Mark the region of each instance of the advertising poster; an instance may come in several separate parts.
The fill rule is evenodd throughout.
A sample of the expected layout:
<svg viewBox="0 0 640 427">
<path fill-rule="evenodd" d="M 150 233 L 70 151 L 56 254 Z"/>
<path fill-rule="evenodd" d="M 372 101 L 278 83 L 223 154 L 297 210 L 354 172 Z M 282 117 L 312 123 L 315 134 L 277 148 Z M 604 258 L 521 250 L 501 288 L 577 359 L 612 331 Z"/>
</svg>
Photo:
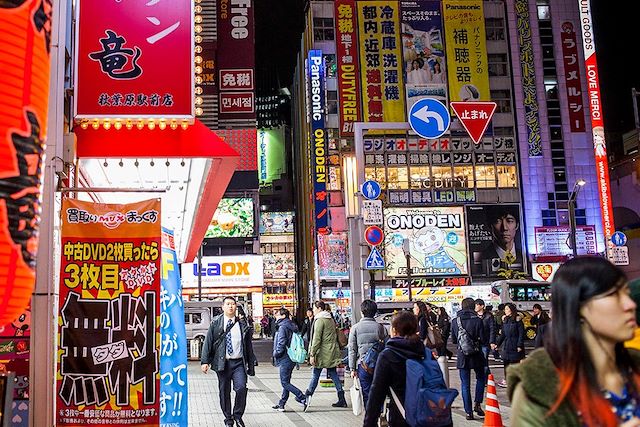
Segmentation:
<svg viewBox="0 0 640 427">
<path fill-rule="evenodd" d="M 403 54 L 403 63 L 406 88 L 407 112 L 409 112 L 414 103 L 420 99 L 427 97 L 438 99 L 446 104 L 447 94 L 446 66 L 444 44 L 444 36 L 440 6 L 441 2 L 432 0 L 421 0 L 417 1 L 401 1 L 401 27 Z"/>
<path fill-rule="evenodd" d="M 295 279 L 295 257 L 294 253 L 263 253 L 264 271 L 264 279 Z"/>
<path fill-rule="evenodd" d="M 487 51 L 482 0 L 443 0 L 443 14 L 445 26 L 446 42 L 446 56 L 448 68 L 449 97 L 450 101 L 490 101 Z"/>
<path fill-rule="evenodd" d="M 407 260 L 404 250 L 406 248 L 405 239 L 408 239 L 411 276 L 463 275 L 468 273 L 467 260 L 466 234 L 464 219 L 464 212 L 462 207 L 427 207 L 423 208 L 385 208 L 385 244 L 384 248 L 388 277 L 407 276 L 408 271 Z"/>
<path fill-rule="evenodd" d="M 249 197 L 247 198 L 225 198 L 221 199 L 205 234 L 205 238 L 253 237 L 255 233 L 254 214 L 254 199 Z"/>
<path fill-rule="evenodd" d="M 345 232 L 335 232 L 328 235 L 318 235 L 318 253 L 319 275 L 319 279 L 332 279 L 349 280 L 348 247 L 348 234 Z"/>
<path fill-rule="evenodd" d="M 278 234 L 290 234 L 294 232 L 294 212 L 262 212 L 260 215 L 260 220 L 259 231 L 261 235 Z"/>
<path fill-rule="evenodd" d="M 13 403 L 11 413 L 5 415 L 10 418 L 9 426 L 14 427 L 27 427 L 29 423 L 29 381 L 30 337 L 31 311 L 29 306 L 17 319 L 9 323 L 0 327 L 0 373 L 15 372 L 15 381 L 13 385 Z"/>
<path fill-rule="evenodd" d="M 497 276 L 498 269 L 502 266 L 501 262 L 509 251 L 516 259 L 509 267 L 512 270 L 525 271 L 526 267 L 523 254 L 521 218 L 519 204 L 502 204 L 498 205 L 467 205 L 468 242 L 470 255 L 471 275 Z"/>
<path fill-rule="evenodd" d="M 341 101 L 339 107 L 340 133 L 341 137 L 353 136 L 353 123 L 361 121 L 360 96 L 360 73 L 358 53 L 356 13 L 355 0 L 335 0 L 336 31 L 336 48 L 339 98 Z"/>
<path fill-rule="evenodd" d="M 257 146 L 258 150 L 258 177 L 260 186 L 267 186 L 272 185 L 273 181 L 280 178 L 286 171 L 286 158 L 284 132 L 284 128 L 276 128 L 272 129 L 260 129 L 258 132 L 258 142 Z"/>
<path fill-rule="evenodd" d="M 59 327 L 57 377 L 57 426 L 109 425 L 131 425 L 158 426 L 160 413 L 159 326 L 160 322 L 161 252 L 160 199 L 155 199 L 123 205 L 94 203 L 65 199 L 62 204 L 61 259 L 58 323 Z"/>
<path fill-rule="evenodd" d="M 571 228 L 568 226 L 548 226 L 544 227 L 534 227 L 537 256 L 560 256 L 571 255 L 573 252 L 570 243 Z M 580 225 L 576 227 L 576 245 L 577 255 L 597 255 L 597 239 L 595 226 L 591 225 Z"/>
<path fill-rule="evenodd" d="M 188 394 L 187 371 L 186 335 L 184 311 L 179 270 L 175 248 L 173 232 L 162 228 L 161 306 L 160 323 L 161 344 L 160 361 L 160 427 L 168 427 L 188 425 Z"/>
<path fill-rule="evenodd" d="M 358 15 L 361 79 L 362 77 L 363 121 L 368 122 L 405 122 L 405 109 L 403 91 L 402 55 L 400 35 L 399 6 L 398 1 L 357 1 Z"/>
<path fill-rule="evenodd" d="M 152 118 L 192 119 L 194 115 L 194 65 L 193 2 L 185 0 L 136 2 L 92 0 L 80 0 L 76 8 L 76 33 L 77 37 L 75 87 L 76 118 Z M 172 52 L 169 59 L 167 52 Z"/>
</svg>

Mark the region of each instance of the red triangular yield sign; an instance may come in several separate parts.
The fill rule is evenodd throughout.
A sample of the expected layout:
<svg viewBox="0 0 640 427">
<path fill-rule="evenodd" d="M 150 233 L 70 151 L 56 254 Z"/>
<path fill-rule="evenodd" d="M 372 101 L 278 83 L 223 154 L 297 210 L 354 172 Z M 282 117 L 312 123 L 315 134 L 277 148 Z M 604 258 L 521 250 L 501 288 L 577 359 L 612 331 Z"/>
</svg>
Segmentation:
<svg viewBox="0 0 640 427">
<path fill-rule="evenodd" d="M 494 113 L 497 105 L 495 102 L 451 102 L 450 105 L 474 142 L 474 143 L 478 144 L 483 136 Z"/>
</svg>

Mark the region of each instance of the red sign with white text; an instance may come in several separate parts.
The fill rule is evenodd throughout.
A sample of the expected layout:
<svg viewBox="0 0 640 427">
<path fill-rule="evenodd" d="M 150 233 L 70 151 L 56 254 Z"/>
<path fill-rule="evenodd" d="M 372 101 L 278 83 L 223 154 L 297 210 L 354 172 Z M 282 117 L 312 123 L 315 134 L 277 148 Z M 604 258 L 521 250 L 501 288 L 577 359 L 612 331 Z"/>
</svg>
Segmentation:
<svg viewBox="0 0 640 427">
<path fill-rule="evenodd" d="M 220 113 L 253 113 L 255 104 L 254 99 L 254 92 L 224 92 L 220 94 Z"/>
<path fill-rule="evenodd" d="M 194 119 L 193 23 L 193 2 L 186 0 L 152 0 L 139 2 L 112 0 L 79 0 L 76 12 L 76 31 L 77 37 L 75 85 L 76 118 L 121 118 L 126 117 Z"/>
<path fill-rule="evenodd" d="M 494 102 L 451 102 L 450 105 L 474 142 L 474 143 L 478 144 L 483 136 L 496 109 L 497 104 Z"/>
<path fill-rule="evenodd" d="M 585 116 L 584 111 L 582 86 L 580 73 L 578 49 L 576 35 L 572 22 L 563 22 L 561 27 L 562 29 L 561 37 L 566 86 L 567 98 L 569 109 L 569 122 L 572 132 L 585 132 Z"/>
</svg>

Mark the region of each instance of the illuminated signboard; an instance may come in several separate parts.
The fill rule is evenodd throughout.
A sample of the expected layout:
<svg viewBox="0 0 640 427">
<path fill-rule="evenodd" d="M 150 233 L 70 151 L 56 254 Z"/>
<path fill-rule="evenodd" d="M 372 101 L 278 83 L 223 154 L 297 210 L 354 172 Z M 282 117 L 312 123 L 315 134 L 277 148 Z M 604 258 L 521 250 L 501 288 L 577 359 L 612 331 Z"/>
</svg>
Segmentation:
<svg viewBox="0 0 640 427">
<path fill-rule="evenodd" d="M 254 202 L 253 198 L 222 198 L 220 202 L 205 235 L 205 238 L 251 237 L 255 234 L 254 211 Z"/>
<path fill-rule="evenodd" d="M 240 255 L 238 256 L 208 256 L 202 257 L 200 268 L 197 261 L 192 263 L 185 263 L 181 265 L 181 277 L 183 288 L 196 288 L 198 285 L 198 276 L 201 276 L 201 286 L 206 287 L 261 287 L 264 285 L 263 274 L 263 259 L 261 255 Z"/>
</svg>

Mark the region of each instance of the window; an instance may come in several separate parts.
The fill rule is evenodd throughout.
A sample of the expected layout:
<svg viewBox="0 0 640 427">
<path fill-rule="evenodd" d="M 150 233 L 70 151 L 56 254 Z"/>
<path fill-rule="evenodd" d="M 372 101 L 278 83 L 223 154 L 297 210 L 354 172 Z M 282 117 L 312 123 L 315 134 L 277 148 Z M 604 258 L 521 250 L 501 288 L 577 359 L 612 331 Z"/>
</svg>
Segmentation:
<svg viewBox="0 0 640 427">
<path fill-rule="evenodd" d="M 496 102 L 497 106 L 496 111 L 498 113 L 510 113 L 512 110 L 511 103 L 510 90 L 493 90 L 489 92 L 492 101 Z"/>
<path fill-rule="evenodd" d="M 470 188 L 474 188 L 474 173 L 473 166 L 454 166 L 454 183 L 456 187 Z"/>
<path fill-rule="evenodd" d="M 498 183 L 498 187 L 503 188 L 513 188 L 517 187 L 516 166 L 497 166 Z"/>
<path fill-rule="evenodd" d="M 337 91 L 327 91 L 327 114 L 337 114 L 338 112 L 338 95 Z M 333 149 L 337 149 L 337 146 L 336 148 Z"/>
<path fill-rule="evenodd" d="M 496 188 L 496 170 L 494 165 L 490 165 L 488 166 L 476 166 L 476 188 Z"/>
<path fill-rule="evenodd" d="M 514 134 L 514 128 L 510 126 L 506 127 L 502 126 L 494 126 L 493 130 L 494 136 L 513 136 Z"/>
<path fill-rule="evenodd" d="M 557 84 L 547 84 L 546 82 L 545 86 L 545 90 L 546 94 L 548 100 L 557 100 L 558 98 L 558 89 Z"/>
<path fill-rule="evenodd" d="M 503 18 L 485 18 L 486 40 L 505 40 L 505 26 Z"/>
<path fill-rule="evenodd" d="M 380 185 L 382 189 L 386 189 L 387 187 L 386 183 L 385 168 L 384 166 L 380 167 L 365 167 L 365 176 L 367 180 L 372 180 L 377 181 Z"/>
<path fill-rule="evenodd" d="M 408 171 L 407 167 L 387 167 L 387 177 L 388 189 L 407 189 L 409 185 L 408 184 Z"/>
<path fill-rule="evenodd" d="M 313 18 L 314 36 L 314 41 L 334 41 L 334 22 L 332 18 L 324 18 L 319 17 Z"/>
<path fill-rule="evenodd" d="M 488 54 L 488 70 L 489 76 L 509 76 L 509 69 L 508 58 L 507 54 Z"/>
<path fill-rule="evenodd" d="M 419 189 L 423 188 L 423 180 L 430 176 L 429 166 L 411 166 L 411 188 L 415 189 Z"/>
<path fill-rule="evenodd" d="M 453 178 L 452 169 L 450 166 L 432 166 L 432 177 L 437 183 L 440 179 L 443 183 L 449 181 Z"/>
<path fill-rule="evenodd" d="M 325 54 L 323 56 L 325 63 L 325 76 L 328 77 L 336 77 L 337 73 L 337 69 L 336 56 L 335 54 Z"/>
<path fill-rule="evenodd" d="M 550 18 L 550 6 L 548 5 L 538 5 L 537 8 L 538 19 L 541 20 L 549 20 Z"/>
</svg>

